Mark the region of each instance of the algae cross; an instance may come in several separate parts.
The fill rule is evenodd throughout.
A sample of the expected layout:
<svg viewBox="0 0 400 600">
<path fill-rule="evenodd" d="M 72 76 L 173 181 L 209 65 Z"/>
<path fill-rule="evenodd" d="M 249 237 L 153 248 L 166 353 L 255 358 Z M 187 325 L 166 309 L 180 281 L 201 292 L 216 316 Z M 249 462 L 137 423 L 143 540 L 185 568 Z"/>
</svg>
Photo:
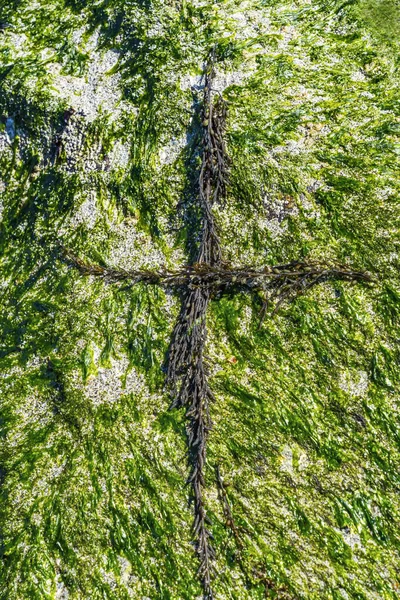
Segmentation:
<svg viewBox="0 0 400 600">
<path fill-rule="evenodd" d="M 264 292 L 265 298 L 260 316 L 260 326 L 270 305 L 275 304 L 274 313 L 284 301 L 290 300 L 314 286 L 325 281 L 335 279 L 372 281 L 368 274 L 352 270 L 342 265 L 332 265 L 308 262 L 294 262 L 284 265 L 256 267 L 246 265 L 235 267 L 224 261 L 222 249 L 212 209 L 214 205 L 223 203 L 227 195 L 229 164 L 224 138 L 224 133 L 227 115 L 227 105 L 220 94 L 215 100 L 212 84 L 215 74 L 215 54 L 211 53 L 204 77 L 204 89 L 201 110 L 201 164 L 198 176 L 196 200 L 201 216 L 201 228 L 196 260 L 191 264 L 177 270 L 119 270 L 86 263 L 64 248 L 64 254 L 67 260 L 83 274 L 99 277 L 110 284 L 128 280 L 132 282 L 159 286 L 180 293 L 182 306 L 173 331 L 166 363 L 166 384 L 172 399 L 171 408 L 186 407 L 188 448 L 190 473 L 188 481 L 191 485 L 194 505 L 194 533 L 199 561 L 199 575 L 204 592 L 204 599 L 213 599 L 212 585 L 214 550 L 212 544 L 204 498 L 206 453 L 207 439 L 212 426 L 210 407 L 213 397 L 208 378 L 209 370 L 204 355 L 207 334 L 206 325 L 207 308 L 212 299 L 224 293 L 234 293 L 239 291 Z"/>
</svg>

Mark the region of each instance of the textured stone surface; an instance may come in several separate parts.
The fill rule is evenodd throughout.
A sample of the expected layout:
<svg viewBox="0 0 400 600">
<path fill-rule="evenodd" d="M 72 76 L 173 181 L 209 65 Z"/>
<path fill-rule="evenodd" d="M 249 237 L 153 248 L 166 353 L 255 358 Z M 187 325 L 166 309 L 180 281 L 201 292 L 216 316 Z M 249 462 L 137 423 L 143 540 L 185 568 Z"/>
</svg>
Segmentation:
<svg viewBox="0 0 400 600">
<path fill-rule="evenodd" d="M 351 3 L 228 1 L 159 2 L 23 0 L 2 6 L 0 41 L 0 373 L 1 599 L 200 599 L 192 537 L 184 417 L 179 411 L 167 411 L 171 400 L 165 392 L 162 367 L 179 304 L 178 296 L 145 286 L 108 285 L 80 275 L 61 260 L 60 243 L 87 261 L 123 268 L 177 268 L 187 263 L 188 249 L 196 243 L 191 210 L 199 155 L 196 109 L 202 97 L 202 73 L 209 50 L 215 46 L 219 60 L 215 88 L 228 102 L 227 146 L 232 163 L 227 205 L 214 208 L 226 259 L 234 264 L 282 264 L 298 259 L 340 262 L 373 274 L 373 286 L 329 282 L 296 299 L 258 327 L 263 298 L 242 294 L 213 301 L 208 319 L 208 355 L 215 400 L 208 455 L 206 498 L 217 555 L 215 585 L 216 599 L 395 599 L 399 593 L 400 508 L 399 501 L 399 316 L 400 288 L 398 256 L 399 213 L 398 8 L 393 0 Z M 240 543 L 225 520 L 215 477 L 216 464 L 220 467 Z"/>
</svg>

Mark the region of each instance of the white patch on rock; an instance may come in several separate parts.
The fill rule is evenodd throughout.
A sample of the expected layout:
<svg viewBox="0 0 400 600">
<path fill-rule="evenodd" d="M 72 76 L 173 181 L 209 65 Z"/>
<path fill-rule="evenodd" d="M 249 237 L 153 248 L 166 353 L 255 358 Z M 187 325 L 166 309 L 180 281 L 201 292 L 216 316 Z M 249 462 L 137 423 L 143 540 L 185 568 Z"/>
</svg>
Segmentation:
<svg viewBox="0 0 400 600">
<path fill-rule="evenodd" d="M 59 581 L 58 581 L 56 585 L 56 597 L 55 595 L 56 600 L 67 600 L 69 597 L 69 593 L 63 582 Z"/>
<path fill-rule="evenodd" d="M 367 391 L 369 383 L 369 379 L 368 374 L 364 371 L 351 372 L 345 372 L 340 375 L 339 387 L 346 392 L 354 396 L 364 396 Z"/>
<path fill-rule="evenodd" d="M 281 37 L 278 41 L 278 46 L 279 50 L 287 49 L 289 44 L 292 40 L 298 38 L 299 34 L 295 27 L 290 25 L 282 27 L 280 31 Z"/>
<path fill-rule="evenodd" d="M 165 146 L 161 148 L 159 155 L 161 164 L 165 165 L 167 164 L 171 164 L 175 161 L 179 154 L 186 145 L 186 134 L 179 138 L 172 138 L 170 142 Z"/>
<path fill-rule="evenodd" d="M 360 94 L 360 96 L 365 97 L 370 99 L 374 98 L 374 94 L 369 91 L 361 91 Z"/>
<path fill-rule="evenodd" d="M 250 6 L 242 5 L 242 10 L 229 16 L 234 20 L 236 25 L 235 38 L 238 40 L 247 40 L 256 38 L 261 35 L 271 32 L 271 23 L 269 18 L 265 11 L 252 9 L 251 10 Z"/>
<path fill-rule="evenodd" d="M 144 381 L 142 376 L 138 374 L 132 369 L 126 374 L 129 364 L 129 360 L 125 357 L 121 359 L 111 359 L 111 368 L 99 367 L 98 372 L 96 376 L 91 376 L 83 389 L 86 397 L 90 399 L 95 406 L 105 403 L 111 403 L 116 401 L 123 395 L 135 392 L 140 393 L 144 388 Z M 125 386 L 123 386 L 123 380 L 125 377 Z"/>
<path fill-rule="evenodd" d="M 97 218 L 96 192 L 93 190 L 91 190 L 88 195 L 88 196 L 80 206 L 73 216 L 70 221 L 70 227 L 75 228 L 80 224 L 85 223 L 88 228 L 92 229 L 95 225 Z"/>
<path fill-rule="evenodd" d="M 321 211 L 317 209 L 311 199 L 306 196 L 306 195 L 302 193 L 300 194 L 299 195 L 299 199 L 301 203 L 302 208 L 304 212 L 304 216 L 311 219 L 312 218 L 316 219 L 321 217 Z"/>
<path fill-rule="evenodd" d="M 270 232 L 272 238 L 276 238 L 286 230 L 287 224 L 284 222 L 286 217 L 290 215 L 298 215 L 298 208 L 293 198 L 289 196 L 276 197 L 272 194 L 268 194 L 264 196 L 265 217 L 258 219 L 261 225 Z"/>
<path fill-rule="evenodd" d="M 25 46 L 28 38 L 25 34 L 19 34 L 15 33 L 8 29 L 6 34 L 8 38 L 11 42 L 10 48 L 14 51 L 13 54 L 13 58 L 20 56 L 26 56 L 26 50 Z"/>
<path fill-rule="evenodd" d="M 216 75 L 213 81 L 212 89 L 216 92 L 222 93 L 227 88 L 232 85 L 242 85 L 245 81 L 252 73 L 251 69 L 245 69 L 247 70 L 224 72 L 216 72 Z M 204 79 L 202 75 L 191 75 L 189 74 L 182 77 L 180 81 L 180 85 L 182 90 L 192 89 L 191 88 L 199 90 L 203 89 L 204 83 Z"/>
<path fill-rule="evenodd" d="M 297 469 L 298 471 L 302 471 L 304 470 L 309 466 L 310 462 L 306 453 L 302 452 L 300 452 L 298 459 Z"/>
<path fill-rule="evenodd" d="M 250 306 L 245 306 L 241 314 L 241 318 L 239 326 L 239 331 L 244 335 L 248 335 L 249 333 L 249 328 L 251 323 L 253 319 L 253 313 Z"/>
<path fill-rule="evenodd" d="M 287 445 L 285 445 L 282 451 L 281 456 L 281 470 L 288 472 L 292 475 L 294 474 L 293 465 L 293 453 L 291 448 Z"/>
<path fill-rule="evenodd" d="M 7 136 L 5 131 L 1 131 L 3 132 L 0 132 L 0 153 L 2 154 L 7 151 L 8 148 L 10 147 L 9 144 L 8 136 Z"/>
<path fill-rule="evenodd" d="M 124 219 L 122 223 L 115 226 L 114 231 L 118 238 L 110 253 L 109 264 L 118 268 L 126 269 L 139 268 L 155 268 L 160 269 L 166 266 L 165 258 L 161 250 L 154 245 L 148 235 L 138 229 L 134 218 Z"/>
<path fill-rule="evenodd" d="M 351 78 L 350 76 L 351 81 L 358 82 L 364 82 L 366 79 L 366 77 L 364 73 L 360 70 L 357 71 L 351 74 Z"/>
<path fill-rule="evenodd" d="M 244 83 L 247 78 L 251 75 L 251 69 L 243 71 L 235 71 L 223 73 L 224 72 L 217 73 L 215 78 L 213 82 L 212 89 L 216 91 L 221 93 L 227 88 L 233 85 L 240 85 Z"/>
<path fill-rule="evenodd" d="M 118 556 L 118 561 L 120 566 L 121 574 L 121 579 L 123 583 L 127 583 L 129 582 L 132 569 L 131 564 L 125 557 Z"/>
<path fill-rule="evenodd" d="M 341 534 L 346 544 L 352 548 L 350 549 L 354 549 L 357 545 L 360 548 L 362 548 L 362 544 L 360 536 L 357 534 L 352 532 L 348 529 L 347 528 L 342 530 L 341 529 L 337 529 L 335 528 L 336 531 Z"/>
<path fill-rule="evenodd" d="M 109 163 L 111 169 L 116 169 L 120 168 L 125 169 L 128 165 L 130 157 L 130 149 L 128 144 L 125 144 L 119 141 L 117 141 L 114 145 L 109 154 Z"/>
<path fill-rule="evenodd" d="M 203 80 L 203 79 L 202 75 L 197 75 L 187 74 L 183 76 L 182 76 L 180 80 L 180 85 L 181 89 L 185 91 L 185 90 L 193 88 L 201 88 Z"/>
<path fill-rule="evenodd" d="M 119 87 L 120 76 L 116 74 L 109 74 L 110 70 L 117 64 L 119 55 L 112 50 L 102 53 L 94 49 L 97 42 L 98 35 L 94 35 L 89 45 L 94 48 L 90 52 L 91 60 L 88 67 L 88 71 L 86 77 L 76 77 L 62 74 L 62 66 L 58 63 L 50 65 L 49 69 L 53 77 L 53 87 L 57 89 L 58 96 L 66 101 L 76 111 L 84 113 L 87 121 L 91 122 L 95 120 L 101 112 L 111 115 L 113 120 L 119 115 L 122 105 Z"/>
</svg>

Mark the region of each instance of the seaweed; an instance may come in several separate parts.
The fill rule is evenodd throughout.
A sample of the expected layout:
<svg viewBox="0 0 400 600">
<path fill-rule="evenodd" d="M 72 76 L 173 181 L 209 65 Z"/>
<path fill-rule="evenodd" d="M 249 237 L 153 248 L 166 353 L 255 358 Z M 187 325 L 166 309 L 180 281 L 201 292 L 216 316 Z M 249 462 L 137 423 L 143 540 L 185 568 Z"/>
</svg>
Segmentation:
<svg viewBox="0 0 400 600">
<path fill-rule="evenodd" d="M 201 162 L 198 175 L 197 200 L 201 216 L 200 242 L 195 262 L 179 271 L 126 271 L 85 263 L 66 248 L 61 248 L 61 257 L 83 275 L 99 277 L 108 284 L 129 281 L 134 284 L 158 285 L 181 294 L 181 308 L 172 335 L 165 367 L 167 388 L 172 398 L 171 408 L 186 408 L 189 461 L 191 471 L 187 482 L 192 488 L 194 508 L 194 522 L 193 526 L 199 560 L 199 574 L 204 592 L 204 600 L 211 600 L 214 596 L 212 588 L 213 564 L 215 550 L 211 543 L 212 535 L 208 527 L 210 520 L 207 514 L 204 497 L 207 442 L 212 426 L 210 405 L 215 399 L 208 380 L 210 368 L 204 355 L 207 336 L 206 315 L 210 301 L 224 294 L 232 294 L 244 289 L 252 293 L 263 291 L 266 297 L 261 308 L 259 327 L 261 326 L 269 306 L 274 303 L 273 316 L 285 300 L 292 300 L 317 284 L 332 280 L 361 281 L 371 283 L 373 279 L 370 274 L 353 270 L 343 265 L 326 265 L 293 261 L 289 264 L 260 268 L 250 266 L 232 267 L 223 262 L 223 250 L 212 210 L 214 206 L 224 206 L 229 182 L 229 160 L 225 146 L 224 133 L 227 116 L 227 105 L 221 96 L 213 97 L 213 81 L 215 77 L 216 52 L 213 48 L 206 63 L 203 97 L 201 108 Z M 224 502 L 225 513 L 228 505 Z"/>
</svg>

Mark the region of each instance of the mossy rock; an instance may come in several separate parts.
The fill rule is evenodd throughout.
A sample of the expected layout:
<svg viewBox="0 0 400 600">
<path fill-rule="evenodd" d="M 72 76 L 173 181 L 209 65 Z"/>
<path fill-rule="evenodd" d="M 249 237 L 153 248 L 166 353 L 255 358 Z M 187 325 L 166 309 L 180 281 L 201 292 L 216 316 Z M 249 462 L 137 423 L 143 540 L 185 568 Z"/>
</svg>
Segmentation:
<svg viewBox="0 0 400 600">
<path fill-rule="evenodd" d="M 230 108 L 225 140 L 230 158 L 230 182 L 226 204 L 214 209 L 225 258 L 230 264 L 275 265 L 302 259 L 342 264 L 371 274 L 375 283 L 325 282 L 258 323 L 263 297 L 243 292 L 213 300 L 209 311 L 207 352 L 215 396 L 208 450 L 206 498 L 216 552 L 214 587 L 217 599 L 396 599 L 400 594 L 400 506 L 399 319 L 400 315 L 399 236 L 399 10 L 397 2 L 273 1 L 172 2 L 87 0 L 0 1 L 0 369 L 1 599 L 192 599 L 202 595 L 193 543 L 184 413 L 170 409 L 162 368 L 179 306 L 180 296 L 147 285 L 107 285 L 94 278 L 84 278 L 61 258 L 60 245 L 89 262 L 127 269 L 178 268 L 186 264 L 195 245 L 196 214 L 182 208 L 190 207 L 199 164 L 197 112 L 206 57 L 213 46 L 218 56 L 216 87 Z M 227 486 L 226 495 L 241 543 L 226 522 L 215 475 L 217 464 Z"/>
</svg>

